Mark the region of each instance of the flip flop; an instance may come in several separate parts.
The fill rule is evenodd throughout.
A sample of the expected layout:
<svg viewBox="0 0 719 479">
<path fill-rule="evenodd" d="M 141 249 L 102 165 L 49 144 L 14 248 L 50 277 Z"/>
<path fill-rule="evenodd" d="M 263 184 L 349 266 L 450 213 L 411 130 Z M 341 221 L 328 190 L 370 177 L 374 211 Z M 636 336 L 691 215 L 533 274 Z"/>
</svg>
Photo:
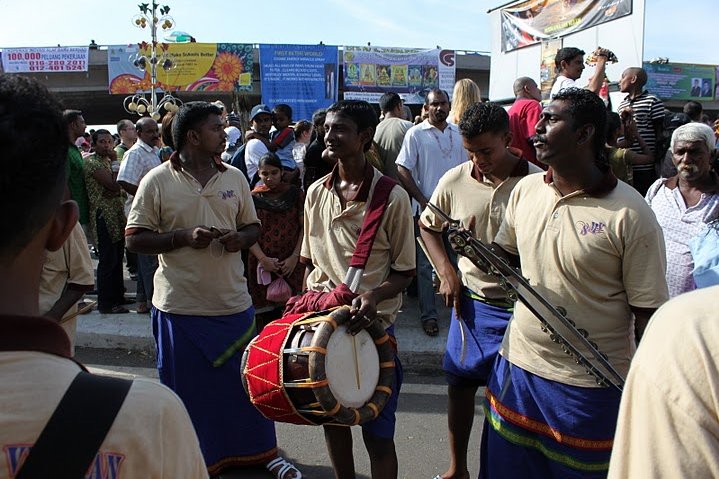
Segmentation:
<svg viewBox="0 0 719 479">
<path fill-rule="evenodd" d="M 294 479 L 302 479 L 302 474 L 297 467 L 292 464 L 282 457 L 278 455 L 278 457 L 268 462 L 265 466 L 270 472 L 274 474 L 277 479 L 290 479 L 288 475 L 290 473 L 295 473 Z"/>
<path fill-rule="evenodd" d="M 439 332 L 438 324 L 437 319 L 433 318 L 429 318 L 422 321 L 422 327 L 426 335 L 433 337 L 437 336 Z"/>
</svg>

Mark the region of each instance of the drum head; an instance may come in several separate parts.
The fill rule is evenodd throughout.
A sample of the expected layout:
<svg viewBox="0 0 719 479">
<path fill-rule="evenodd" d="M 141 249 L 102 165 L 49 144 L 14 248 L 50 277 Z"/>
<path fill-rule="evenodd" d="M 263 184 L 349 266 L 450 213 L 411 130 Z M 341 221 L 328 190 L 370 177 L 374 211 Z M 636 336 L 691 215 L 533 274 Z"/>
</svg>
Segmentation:
<svg viewBox="0 0 719 479">
<path fill-rule="evenodd" d="M 378 383 L 380 371 L 377 347 L 369 333 L 363 330 L 354 336 L 348 335 L 346 326 L 340 325 L 330 337 L 327 347 L 327 353 L 325 362 L 326 374 L 330 390 L 342 406 L 358 408 L 366 404 L 372 397 Z"/>
</svg>

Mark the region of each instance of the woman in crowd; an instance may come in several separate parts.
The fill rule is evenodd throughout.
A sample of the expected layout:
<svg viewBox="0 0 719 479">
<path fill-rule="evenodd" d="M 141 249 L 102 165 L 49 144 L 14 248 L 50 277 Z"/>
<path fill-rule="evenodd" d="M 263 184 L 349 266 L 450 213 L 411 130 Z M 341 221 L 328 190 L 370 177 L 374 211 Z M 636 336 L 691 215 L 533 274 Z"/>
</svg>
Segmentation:
<svg viewBox="0 0 719 479">
<path fill-rule="evenodd" d="M 456 82 L 453 91 L 451 103 L 451 109 L 447 121 L 456 125 L 458 124 L 463 114 L 469 106 L 481 101 L 481 94 L 479 86 L 471 79 L 465 78 Z"/>
<path fill-rule="evenodd" d="M 677 128 L 672 135 L 670 147 L 677 172 L 675 176 L 668 178 L 660 178 L 648 190 L 646 199 L 654 212 L 663 231 L 666 245 L 667 264 L 666 277 L 671 298 L 696 288 L 692 275 L 694 265 L 688 244 L 693 237 L 697 236 L 707 223 L 719 218 L 719 177 L 713 166 L 713 156 L 715 152 L 715 141 L 713 129 L 702 123 L 692 122 Z"/>
<path fill-rule="evenodd" d="M 257 315 L 257 325 L 258 333 L 269 322 L 280 317 L 288 296 L 283 299 L 267 295 L 274 292 L 274 287 L 269 283 L 280 278 L 286 282 L 292 295 L 298 294 L 302 287 L 304 276 L 304 267 L 298 264 L 303 234 L 303 195 L 299 187 L 282 181 L 282 163 L 275 153 L 267 153 L 260 159 L 258 173 L 260 178 L 264 184 L 254 188 L 252 195 L 258 217 L 263 225 L 259 241 L 250 248 L 248 271 L 249 275 L 249 289 Z"/>
</svg>

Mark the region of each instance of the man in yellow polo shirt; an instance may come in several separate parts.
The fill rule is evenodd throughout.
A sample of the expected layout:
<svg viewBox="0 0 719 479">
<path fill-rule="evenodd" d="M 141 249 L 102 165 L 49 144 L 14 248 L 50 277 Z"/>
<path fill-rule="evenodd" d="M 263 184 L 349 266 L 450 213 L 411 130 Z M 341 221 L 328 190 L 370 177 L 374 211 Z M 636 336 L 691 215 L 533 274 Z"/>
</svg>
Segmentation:
<svg viewBox="0 0 719 479">
<path fill-rule="evenodd" d="M 441 279 L 440 293 L 448 306 L 454 306 L 443 364 L 448 387 L 448 413 L 450 468 L 438 478 L 463 477 L 469 474 L 467 466 L 467 449 L 475 411 L 475 396 L 479 387 L 485 385 L 503 338 L 513 307 L 497 278 L 480 270 L 467 257 L 459 256 L 458 264 L 461 280 L 445 250 L 442 237 L 443 221 L 427 207 L 420 216 L 421 235 Z M 515 185 L 528 174 L 542 172 L 540 168 L 521 157 L 521 150 L 508 148 L 512 138 L 509 115 L 501 106 L 490 103 L 476 103 L 466 110 L 458 124 L 464 148 L 469 154 L 471 160 L 449 170 L 439 181 L 430 201 L 470 230 L 476 238 L 488 243 L 492 241 L 500 227 L 510 194 Z"/>
<path fill-rule="evenodd" d="M 635 347 L 635 328 L 639 338 L 652 312 L 667 300 L 664 243 L 660 228 L 648 205 L 634 189 L 614 178 L 604 153 L 606 112 L 602 99 L 588 90 L 571 88 L 561 91 L 541 113 L 534 142 L 538 159 L 550 167 L 545 175 L 530 175 L 518 183 L 510 198 L 503 223 L 494 243 L 509 256 L 518 254 L 523 275 L 553 305 L 563 307 L 579 329 L 584 329 L 616 369 L 625 376 Z M 482 438 L 480 478 L 540 477 L 545 478 L 599 478 L 607 475 L 620 397 L 618 390 L 598 386 L 594 378 L 543 331 L 540 322 L 523 303 L 517 303 L 486 390 L 486 418 Z"/>
<path fill-rule="evenodd" d="M 262 416 L 251 404 L 241 384 L 239 353 L 243 343 L 255 334 L 254 312 L 243 272 L 244 266 L 239 252 L 255 243 L 260 233 L 259 223 L 246 179 L 239 170 L 220 161 L 226 138 L 220 108 L 207 102 L 192 102 L 184 105 L 173 119 L 173 139 L 177 150 L 168 161 L 150 171 L 141 181 L 130 212 L 126 232 L 128 249 L 141 254 L 159 254 L 159 266 L 155 275 L 152 316 L 158 356 L 157 361 L 160 381 L 175 391 L 184 402 L 195 426 L 209 473 L 214 476 L 232 467 L 267 463 L 277 458 L 276 436 L 273 423 Z M 286 479 L 298 477 L 297 470 L 285 475 Z"/>
<path fill-rule="evenodd" d="M 305 205 L 304 236 L 300 259 L 307 267 L 307 287 L 309 291 L 328 292 L 343 282 L 355 249 L 364 218 L 382 174 L 367 162 L 365 152 L 369 150 L 378 118 L 371 105 L 363 101 L 341 101 L 328 108 L 324 126 L 326 144 L 330 159 L 337 162 L 331 173 L 308 188 Z M 353 301 L 351 328 L 365 327 L 378 319 L 392 334 L 391 326 L 401 305 L 401 295 L 415 273 L 415 251 L 411 207 L 408 194 L 398 185 L 390 190 L 386 208 L 362 277 L 359 294 Z M 392 387 L 393 392 L 385 407 L 377 418 L 362 425 L 363 437 L 370 459 L 373 479 L 393 479 L 397 477 L 398 469 L 394 440 L 396 406 L 402 377 L 399 361 L 395 359 L 395 382 Z M 346 478 L 355 477 L 351 432 L 348 427 L 325 426 L 325 436 L 336 477 Z"/>
</svg>

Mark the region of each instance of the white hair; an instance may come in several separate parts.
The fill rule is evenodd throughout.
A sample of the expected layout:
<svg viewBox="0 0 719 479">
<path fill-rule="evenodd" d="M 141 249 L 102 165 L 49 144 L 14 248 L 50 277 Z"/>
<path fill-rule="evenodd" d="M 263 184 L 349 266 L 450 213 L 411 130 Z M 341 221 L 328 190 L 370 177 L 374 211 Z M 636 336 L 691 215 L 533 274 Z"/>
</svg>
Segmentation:
<svg viewBox="0 0 719 479">
<path fill-rule="evenodd" d="M 693 142 L 704 142 L 711 153 L 716 147 L 714 130 L 704 123 L 696 122 L 691 122 L 677 128 L 672 135 L 670 145 L 671 150 L 673 151 L 675 143 L 680 141 Z"/>
</svg>

